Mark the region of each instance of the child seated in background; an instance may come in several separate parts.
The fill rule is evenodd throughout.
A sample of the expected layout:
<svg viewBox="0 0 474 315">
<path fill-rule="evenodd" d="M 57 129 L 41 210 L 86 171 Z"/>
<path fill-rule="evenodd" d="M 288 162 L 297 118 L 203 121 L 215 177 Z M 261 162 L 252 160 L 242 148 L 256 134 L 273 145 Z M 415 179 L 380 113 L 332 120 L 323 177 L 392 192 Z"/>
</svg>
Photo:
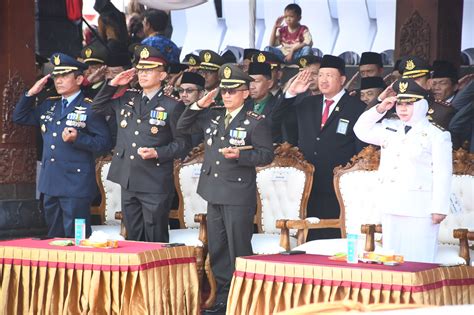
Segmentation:
<svg viewBox="0 0 474 315">
<path fill-rule="evenodd" d="M 280 16 L 275 23 L 270 40 L 270 46 L 265 47 L 265 50 L 274 53 L 287 63 L 294 63 L 299 57 L 312 54 L 311 45 L 312 47 L 312 37 L 309 31 L 308 27 L 300 24 L 302 13 L 301 7 L 296 4 L 290 4 L 285 7 L 284 16 Z M 286 26 L 281 26 L 284 19 Z M 279 48 L 276 46 L 282 46 Z"/>
</svg>

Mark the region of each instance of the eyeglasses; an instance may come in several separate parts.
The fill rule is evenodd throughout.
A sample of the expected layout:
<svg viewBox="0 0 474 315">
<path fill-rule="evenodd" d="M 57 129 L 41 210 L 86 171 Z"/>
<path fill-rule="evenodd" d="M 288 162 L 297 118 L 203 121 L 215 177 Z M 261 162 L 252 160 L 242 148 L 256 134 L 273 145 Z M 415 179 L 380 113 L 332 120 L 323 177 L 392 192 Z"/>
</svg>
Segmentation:
<svg viewBox="0 0 474 315">
<path fill-rule="evenodd" d="M 177 90 L 179 94 L 185 94 L 183 93 L 190 94 L 194 92 L 199 90 L 198 89 L 186 88 L 187 89 L 179 88 Z"/>
<path fill-rule="evenodd" d="M 245 91 L 248 89 L 231 89 L 221 88 L 220 91 L 220 93 L 222 96 L 226 94 L 227 92 L 230 95 L 234 95 L 238 92 L 241 91 Z"/>
</svg>

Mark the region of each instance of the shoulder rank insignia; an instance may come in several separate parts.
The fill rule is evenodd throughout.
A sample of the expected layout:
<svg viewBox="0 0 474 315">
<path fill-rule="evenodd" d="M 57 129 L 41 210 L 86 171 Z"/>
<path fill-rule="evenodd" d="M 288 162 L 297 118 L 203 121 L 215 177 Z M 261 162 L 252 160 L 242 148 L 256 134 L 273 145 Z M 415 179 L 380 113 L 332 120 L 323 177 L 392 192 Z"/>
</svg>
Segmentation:
<svg viewBox="0 0 474 315">
<path fill-rule="evenodd" d="M 50 100 L 56 100 L 61 98 L 63 96 L 60 95 L 56 95 L 58 96 L 51 96 L 46 99 Z"/>
<path fill-rule="evenodd" d="M 225 109 L 225 106 L 221 106 L 215 105 L 217 106 L 211 106 L 208 108 L 216 110 Z"/>
<path fill-rule="evenodd" d="M 252 111 L 247 111 L 247 116 L 257 120 L 260 120 L 264 118 L 264 116 L 258 114 Z"/>
<path fill-rule="evenodd" d="M 444 128 L 438 124 L 434 122 L 431 122 L 432 125 L 436 127 L 442 131 L 445 131 L 445 128 Z"/>
</svg>

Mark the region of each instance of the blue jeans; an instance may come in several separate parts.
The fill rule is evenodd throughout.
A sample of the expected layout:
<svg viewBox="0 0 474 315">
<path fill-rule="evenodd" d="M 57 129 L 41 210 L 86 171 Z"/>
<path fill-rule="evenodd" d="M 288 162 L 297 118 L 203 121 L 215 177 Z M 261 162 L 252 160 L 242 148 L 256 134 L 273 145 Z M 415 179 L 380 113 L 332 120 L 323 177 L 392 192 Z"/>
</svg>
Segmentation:
<svg viewBox="0 0 474 315">
<path fill-rule="evenodd" d="M 293 53 L 293 57 L 291 61 L 292 63 L 296 63 L 298 59 L 300 57 L 313 54 L 312 50 L 310 46 L 305 46 Z M 282 51 L 278 48 L 270 46 L 266 46 L 268 47 L 265 47 L 264 51 L 270 52 L 278 56 L 283 63 L 285 56 Z"/>
</svg>

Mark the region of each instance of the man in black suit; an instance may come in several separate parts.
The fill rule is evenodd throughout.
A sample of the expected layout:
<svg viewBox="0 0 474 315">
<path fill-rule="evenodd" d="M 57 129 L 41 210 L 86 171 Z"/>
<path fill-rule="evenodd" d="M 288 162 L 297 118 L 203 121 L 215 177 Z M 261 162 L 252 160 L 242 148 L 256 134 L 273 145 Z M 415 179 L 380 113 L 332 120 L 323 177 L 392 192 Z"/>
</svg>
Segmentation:
<svg viewBox="0 0 474 315">
<path fill-rule="evenodd" d="M 225 308 L 231 280 L 235 269 L 235 258 L 241 256 L 252 255 L 251 241 L 253 230 L 253 222 L 256 206 L 256 167 L 270 163 L 273 158 L 273 151 L 270 126 L 264 117 L 252 111 L 251 104 L 243 104 L 249 93 L 248 89 L 251 78 L 234 64 L 225 64 L 219 69 L 220 91 L 224 105 L 211 107 L 217 88 L 195 103 L 187 107 L 178 122 L 178 130 L 191 135 L 199 131 L 204 133 L 205 147 L 205 154 L 197 191 L 208 203 L 207 217 L 209 241 L 209 251 L 212 270 L 217 282 L 217 297 L 215 306 L 207 312 L 223 312 Z"/>
<path fill-rule="evenodd" d="M 183 156 L 189 147 L 189 139 L 179 134 L 176 130 L 176 124 L 180 115 L 184 109 L 184 104 L 164 94 L 162 86 L 162 82 L 167 75 L 166 70 L 168 63 L 158 50 L 150 46 L 142 46 L 140 53 L 140 60 L 135 68 L 122 72 L 104 86 L 95 98 L 92 107 L 94 111 L 103 115 L 115 117 L 118 125 L 117 141 L 108 177 L 112 181 L 121 185 L 122 210 L 129 240 L 160 242 L 168 242 L 168 217 L 174 193 L 173 170 L 173 162 L 175 158 Z M 122 97 L 112 99 L 119 86 L 126 85 L 134 79 L 136 71 L 138 75 L 138 80 L 143 91 L 129 89 Z"/>
<path fill-rule="evenodd" d="M 313 216 L 326 219 L 339 217 L 340 211 L 333 185 L 333 169 L 339 165 L 345 165 L 353 155 L 357 154 L 362 147 L 362 143 L 358 141 L 353 131 L 353 126 L 365 108 L 365 104 L 355 97 L 350 96 L 343 88 L 346 79 L 344 62 L 341 58 L 325 54 L 321 63 L 318 78 L 318 85 L 322 95 L 308 96 L 300 101 L 296 109 L 298 129 L 298 145 L 307 160 L 316 166 L 312 190 L 307 209 L 307 217 Z M 286 112 L 295 100 L 297 95 L 306 91 L 311 83 L 309 70 L 303 70 L 293 82 L 285 94 L 284 99 L 274 110 L 274 114 L 280 111 Z M 340 231 L 332 229 L 310 230 L 307 240 L 323 238 L 335 238 L 340 237 Z"/>
</svg>

